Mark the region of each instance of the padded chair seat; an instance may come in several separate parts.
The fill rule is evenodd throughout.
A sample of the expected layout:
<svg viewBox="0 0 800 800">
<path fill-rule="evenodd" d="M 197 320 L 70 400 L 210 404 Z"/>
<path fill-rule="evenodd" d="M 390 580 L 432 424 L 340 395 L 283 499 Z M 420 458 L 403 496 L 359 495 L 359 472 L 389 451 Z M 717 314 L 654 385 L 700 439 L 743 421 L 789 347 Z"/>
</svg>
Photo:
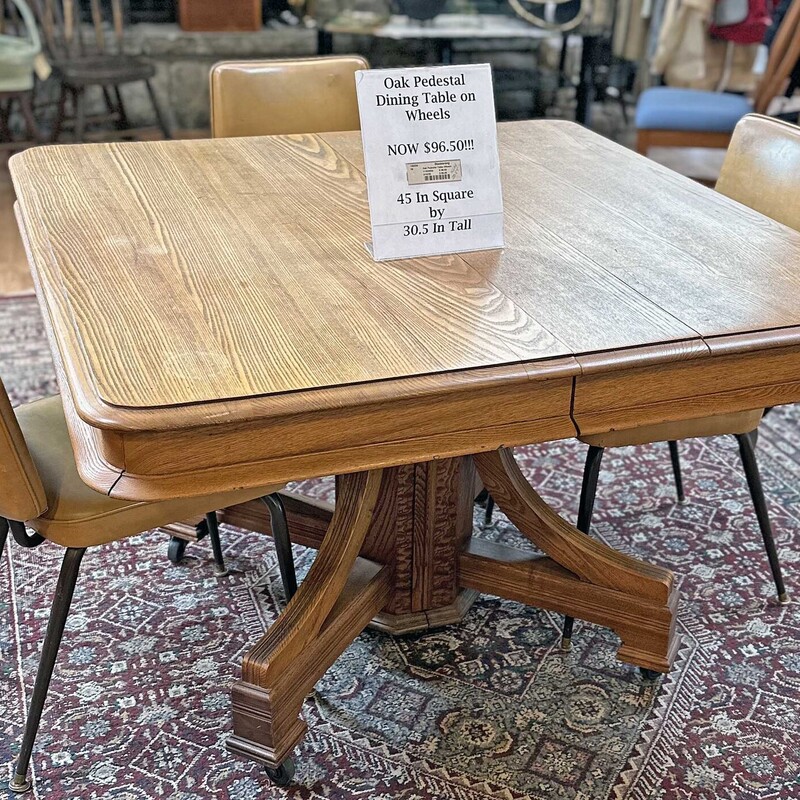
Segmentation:
<svg viewBox="0 0 800 800">
<path fill-rule="evenodd" d="M 156 73 L 154 64 L 134 56 L 116 55 L 100 55 L 80 57 L 62 62 L 55 62 L 53 66 L 65 84 L 76 86 L 106 84 L 116 84 L 151 79 Z"/>
<path fill-rule="evenodd" d="M 56 396 L 18 407 L 15 412 L 34 463 L 38 470 L 45 490 L 48 508 L 40 517 L 25 522 L 47 539 L 66 547 L 87 547 L 114 541 L 197 514 L 199 509 L 210 511 L 270 494 L 283 487 L 274 486 L 246 489 L 212 495 L 202 498 L 179 499 L 153 503 L 131 502 L 111 498 L 88 487 L 78 474 L 60 397 Z"/>
<path fill-rule="evenodd" d="M 740 95 L 672 87 L 654 87 L 642 92 L 637 105 L 635 123 L 637 129 L 712 132 L 727 133 L 732 131 L 741 118 L 752 111 L 752 105 L 748 99 Z"/>
<path fill-rule="evenodd" d="M 611 431 L 606 433 L 580 436 L 579 440 L 589 445 L 603 448 L 628 446 L 728 434 L 733 435 L 751 432 L 757 428 L 763 415 L 763 409 L 719 415 L 711 417 L 673 422 L 662 423 L 626 430 Z"/>
</svg>

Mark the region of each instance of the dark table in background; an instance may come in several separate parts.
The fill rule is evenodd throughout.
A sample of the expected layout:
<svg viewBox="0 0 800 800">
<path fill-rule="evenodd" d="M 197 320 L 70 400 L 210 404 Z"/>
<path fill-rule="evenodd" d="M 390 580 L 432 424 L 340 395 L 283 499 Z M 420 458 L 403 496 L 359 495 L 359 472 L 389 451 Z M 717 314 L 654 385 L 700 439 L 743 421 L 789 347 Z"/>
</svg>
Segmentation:
<svg viewBox="0 0 800 800">
<path fill-rule="evenodd" d="M 440 14 L 434 20 L 425 24 L 401 15 L 393 15 L 387 23 L 371 29 L 347 19 L 335 20 L 318 27 L 318 55 L 331 55 L 334 51 L 334 38 L 335 34 L 367 35 L 377 39 L 396 41 L 432 41 L 436 48 L 436 61 L 446 66 L 453 63 L 455 41 L 490 40 L 502 42 L 507 50 L 520 50 L 522 45 L 559 35 L 534 26 L 518 18 L 499 14 L 466 15 L 460 14 Z M 585 126 L 590 124 L 591 107 L 594 97 L 594 64 L 597 45 L 603 32 L 595 27 L 580 26 L 568 34 L 581 36 L 583 42 L 579 83 L 576 90 L 576 121 Z"/>
</svg>

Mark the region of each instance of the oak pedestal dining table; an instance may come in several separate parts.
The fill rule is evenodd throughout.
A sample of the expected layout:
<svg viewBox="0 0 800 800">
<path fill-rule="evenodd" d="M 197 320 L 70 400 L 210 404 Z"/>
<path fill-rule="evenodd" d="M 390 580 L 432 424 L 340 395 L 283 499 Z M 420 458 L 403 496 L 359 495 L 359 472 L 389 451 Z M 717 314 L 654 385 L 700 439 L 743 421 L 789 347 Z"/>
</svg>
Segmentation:
<svg viewBox="0 0 800 800">
<path fill-rule="evenodd" d="M 233 732 L 228 748 L 275 769 L 305 734 L 300 709 L 306 694 L 368 622 L 395 633 L 457 622 L 480 591 L 605 625 L 621 638 L 618 658 L 643 668 L 667 672 L 676 653 L 677 588 L 672 574 L 584 535 L 549 508 L 520 472 L 511 448 L 520 445 L 800 401 L 800 234 L 569 122 L 533 121 L 498 126 L 506 217 L 506 249 L 375 264 L 364 246 L 371 232 L 358 133 L 41 147 L 11 159 L 20 223 L 49 336 L 79 472 L 86 484 L 113 497 L 148 501 L 336 474 L 335 509 L 286 497 L 293 539 L 319 548 L 310 572 L 280 617 L 247 654 L 232 692 Z M 536 549 L 526 551 L 472 538 L 472 503 L 481 482 Z M 247 505 L 225 511 L 227 519 L 259 526 L 260 512 Z"/>
</svg>

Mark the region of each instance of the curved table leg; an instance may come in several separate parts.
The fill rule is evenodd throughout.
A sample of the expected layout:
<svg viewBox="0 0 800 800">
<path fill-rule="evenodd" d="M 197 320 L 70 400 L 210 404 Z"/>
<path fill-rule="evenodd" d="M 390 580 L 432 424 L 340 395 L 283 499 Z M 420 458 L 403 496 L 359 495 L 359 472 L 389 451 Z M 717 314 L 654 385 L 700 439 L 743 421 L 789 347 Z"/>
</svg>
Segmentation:
<svg viewBox="0 0 800 800">
<path fill-rule="evenodd" d="M 618 656 L 622 659 L 646 668 L 664 671 L 669 669 L 677 648 L 675 623 L 678 595 L 671 572 L 618 552 L 579 531 L 554 512 L 533 489 L 519 469 L 511 450 L 503 449 L 474 456 L 475 463 L 484 485 L 509 518 L 547 557 L 540 557 L 475 539 L 460 559 L 460 585 L 546 608 L 601 624 L 616 631 L 623 641 Z"/>
<path fill-rule="evenodd" d="M 299 715 L 304 698 L 334 661 L 390 599 L 393 586 L 393 567 L 357 557 L 372 524 L 379 524 L 373 514 L 384 477 L 383 469 L 340 476 L 335 512 L 311 570 L 279 618 L 244 658 L 241 679 L 232 689 L 234 735 L 226 742 L 230 751 L 277 769 L 303 736 L 307 726 Z"/>
</svg>

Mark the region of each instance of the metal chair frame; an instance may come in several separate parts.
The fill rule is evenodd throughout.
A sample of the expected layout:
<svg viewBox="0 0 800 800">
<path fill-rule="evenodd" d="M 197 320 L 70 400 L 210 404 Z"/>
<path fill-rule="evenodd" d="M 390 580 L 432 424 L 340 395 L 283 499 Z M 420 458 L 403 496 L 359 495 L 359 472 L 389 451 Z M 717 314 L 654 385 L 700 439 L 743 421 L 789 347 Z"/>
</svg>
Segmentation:
<svg viewBox="0 0 800 800">
<path fill-rule="evenodd" d="M 30 791 L 32 784 L 27 776 L 34 745 L 64 632 L 66 620 L 69 614 L 82 560 L 87 547 L 68 547 L 65 552 L 52 604 L 51 611 L 24 732 L 13 775 L 8 788 L 17 795 Z M 261 498 L 270 511 L 280 570 L 287 602 L 293 597 L 297 589 L 293 558 L 283 505 L 278 493 Z M 24 522 L 0 517 L 0 559 L 3 554 L 9 531 L 18 545 L 24 548 L 36 548 L 46 541 L 40 534 L 28 532 Z M 218 575 L 226 575 L 216 516 L 214 511 L 205 516 L 209 523 L 209 533 Z"/>
</svg>

